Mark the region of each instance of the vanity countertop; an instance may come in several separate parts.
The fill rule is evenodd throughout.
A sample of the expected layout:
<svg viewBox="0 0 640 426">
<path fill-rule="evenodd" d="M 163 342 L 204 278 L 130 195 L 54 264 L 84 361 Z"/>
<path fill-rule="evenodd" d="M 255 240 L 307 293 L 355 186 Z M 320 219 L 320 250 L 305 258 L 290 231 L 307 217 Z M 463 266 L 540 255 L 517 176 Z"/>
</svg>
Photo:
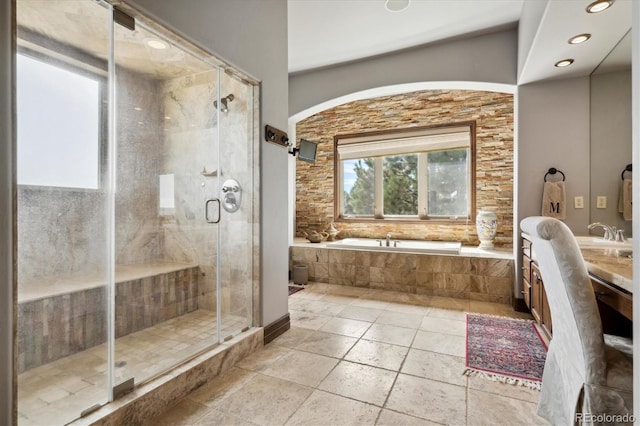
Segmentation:
<svg viewBox="0 0 640 426">
<path fill-rule="evenodd" d="M 607 242 L 598 237 L 588 236 L 575 236 L 588 269 L 589 273 L 607 282 L 612 284 L 633 295 L 633 263 L 632 258 L 626 255 L 631 253 L 631 246 L 630 242 L 620 243 L 621 244 Z M 531 255 L 532 259 L 535 259 L 535 248 L 534 246 Z M 523 238 L 529 239 L 528 234 L 522 233 Z"/>
<path fill-rule="evenodd" d="M 608 248 L 581 247 L 581 251 L 590 273 L 625 290 L 633 294 L 632 260 L 630 257 L 620 256 L 620 249 Z"/>
</svg>

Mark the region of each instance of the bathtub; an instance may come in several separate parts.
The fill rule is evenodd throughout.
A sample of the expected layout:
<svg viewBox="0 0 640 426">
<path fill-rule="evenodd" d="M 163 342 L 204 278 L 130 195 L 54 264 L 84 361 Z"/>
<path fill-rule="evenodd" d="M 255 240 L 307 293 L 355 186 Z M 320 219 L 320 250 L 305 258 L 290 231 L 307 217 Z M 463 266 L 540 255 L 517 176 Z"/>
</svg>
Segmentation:
<svg viewBox="0 0 640 426">
<path fill-rule="evenodd" d="M 339 248 L 360 249 L 403 252 L 426 253 L 460 254 L 462 244 L 458 242 L 426 241 L 414 240 L 391 240 L 388 248 L 386 245 L 386 241 L 383 239 L 378 240 L 374 239 L 358 238 L 347 238 L 334 242 L 330 242 L 325 245 L 328 247 Z"/>
</svg>

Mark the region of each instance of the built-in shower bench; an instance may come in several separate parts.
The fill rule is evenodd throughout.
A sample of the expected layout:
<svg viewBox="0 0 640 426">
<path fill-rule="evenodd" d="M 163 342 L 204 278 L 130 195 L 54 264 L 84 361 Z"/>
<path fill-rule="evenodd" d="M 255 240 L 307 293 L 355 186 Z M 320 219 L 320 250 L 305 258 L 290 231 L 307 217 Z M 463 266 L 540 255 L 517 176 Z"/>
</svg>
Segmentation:
<svg viewBox="0 0 640 426">
<path fill-rule="evenodd" d="M 107 310 L 108 296 L 105 274 L 79 274 L 65 277 L 45 279 L 21 284 L 18 293 L 18 314 L 21 325 L 18 337 L 18 366 L 20 372 L 103 343 L 107 337 Z M 115 338 L 132 333 L 198 309 L 198 279 L 200 270 L 197 264 L 172 263 L 156 263 L 135 265 L 117 265 L 115 273 Z"/>
</svg>

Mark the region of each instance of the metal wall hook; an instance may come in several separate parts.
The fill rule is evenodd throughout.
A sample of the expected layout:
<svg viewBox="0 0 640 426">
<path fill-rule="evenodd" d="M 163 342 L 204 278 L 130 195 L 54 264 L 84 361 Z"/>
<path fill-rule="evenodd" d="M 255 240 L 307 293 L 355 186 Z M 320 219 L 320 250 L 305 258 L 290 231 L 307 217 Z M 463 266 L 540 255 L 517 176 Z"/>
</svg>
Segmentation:
<svg viewBox="0 0 640 426">
<path fill-rule="evenodd" d="M 624 174 L 627 172 L 632 172 L 632 164 L 628 164 L 622 172 L 621 175 L 621 179 L 624 180 Z"/>
<path fill-rule="evenodd" d="M 562 176 L 562 181 L 565 181 L 565 176 L 563 172 L 553 167 L 551 169 L 550 167 L 548 171 L 544 176 L 544 182 L 547 182 L 547 176 L 550 175 L 555 175 L 556 173 L 560 173 Z"/>
</svg>

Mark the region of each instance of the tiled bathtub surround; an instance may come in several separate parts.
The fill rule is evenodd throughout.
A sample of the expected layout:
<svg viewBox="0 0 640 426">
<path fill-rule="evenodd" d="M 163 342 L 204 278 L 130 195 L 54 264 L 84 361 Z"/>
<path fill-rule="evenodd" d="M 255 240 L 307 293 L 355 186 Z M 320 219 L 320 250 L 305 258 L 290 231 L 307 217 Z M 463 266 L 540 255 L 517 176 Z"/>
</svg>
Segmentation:
<svg viewBox="0 0 640 426">
<path fill-rule="evenodd" d="M 18 303 L 18 315 L 23 323 L 18 333 L 18 369 L 19 373 L 104 343 L 107 339 L 106 286 L 101 286 L 23 301 Z M 188 267 L 164 273 L 116 283 L 115 327 L 116 338 L 121 337 L 197 310 L 198 306 L 198 277 L 200 273 L 198 267 Z"/>
<path fill-rule="evenodd" d="M 479 253 L 477 249 L 466 248 L 461 255 L 451 255 L 403 253 L 327 248 L 325 244 L 313 244 L 299 241 L 290 248 L 292 265 L 308 265 L 309 281 L 340 285 L 399 291 L 409 294 L 443 296 L 482 301 L 510 304 L 513 290 L 514 276 L 514 263 L 511 253 L 506 251 L 498 251 Z"/>
<path fill-rule="evenodd" d="M 331 222 L 338 220 L 334 216 L 334 136 L 357 133 L 475 121 L 476 125 L 476 209 L 491 209 L 497 212 L 498 222 L 496 246 L 512 247 L 513 225 L 513 95 L 493 92 L 458 90 L 436 90 L 409 93 L 350 102 L 318 113 L 299 122 L 296 127 L 296 137 L 319 143 L 316 163 L 296 162 L 296 236 L 302 237 L 304 232 L 326 230 Z M 460 241 L 466 244 L 477 245 L 478 241 L 475 226 L 475 216 L 465 223 L 441 223 L 340 222 L 335 225 L 341 231 L 339 238 L 355 237 L 376 238 L 384 237 L 390 231 L 396 239 L 419 239 L 449 241 Z"/>
</svg>

